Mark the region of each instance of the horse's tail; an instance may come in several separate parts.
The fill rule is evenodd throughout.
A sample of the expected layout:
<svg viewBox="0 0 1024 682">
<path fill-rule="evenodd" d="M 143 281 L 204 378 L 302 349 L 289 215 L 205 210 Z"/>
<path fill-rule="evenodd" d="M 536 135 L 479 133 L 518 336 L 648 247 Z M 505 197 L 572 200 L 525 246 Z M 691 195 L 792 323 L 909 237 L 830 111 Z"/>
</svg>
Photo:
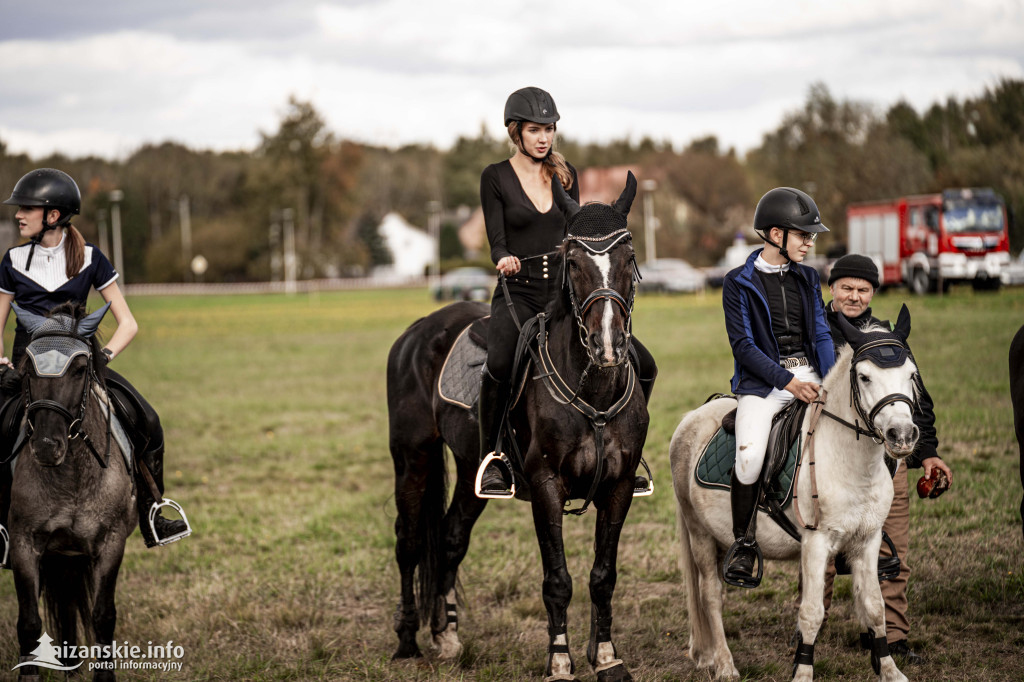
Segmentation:
<svg viewBox="0 0 1024 682">
<path fill-rule="evenodd" d="M 430 622 L 431 616 L 439 598 L 440 583 L 447 565 L 444 537 L 444 518 L 446 514 L 448 497 L 446 457 L 443 444 L 439 442 L 436 451 L 427 458 L 426 486 L 423 494 L 418 522 L 417 534 L 422 540 L 422 552 L 419 565 L 418 586 L 418 605 L 421 622 Z"/>
<path fill-rule="evenodd" d="M 42 559 L 40 571 L 40 582 L 43 600 L 46 607 L 49 632 L 56 633 L 53 639 L 57 642 L 70 641 L 76 630 L 82 637 L 75 637 L 75 641 L 91 643 L 94 595 L 91 574 L 91 558 L 86 555 L 69 556 L 56 554 L 47 554 Z"/>
<path fill-rule="evenodd" d="M 680 555 L 680 565 L 687 588 L 687 608 L 690 624 L 690 636 L 689 649 L 691 656 L 708 649 L 713 638 L 713 627 L 701 597 L 701 582 L 699 568 L 693 554 L 690 538 L 690 533 L 680 503 L 677 501 L 677 526 L 679 533 L 681 550 Z M 719 589 L 718 585 L 705 585 L 708 590 Z"/>
</svg>

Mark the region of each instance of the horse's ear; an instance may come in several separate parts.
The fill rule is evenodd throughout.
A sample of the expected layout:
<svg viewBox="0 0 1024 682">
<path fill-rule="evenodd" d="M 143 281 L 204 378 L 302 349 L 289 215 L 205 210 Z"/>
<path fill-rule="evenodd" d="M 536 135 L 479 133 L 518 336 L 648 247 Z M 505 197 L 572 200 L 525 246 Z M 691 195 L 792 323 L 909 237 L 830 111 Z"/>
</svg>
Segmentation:
<svg viewBox="0 0 1024 682">
<path fill-rule="evenodd" d="M 567 222 L 578 213 L 581 209 L 580 205 L 566 192 L 557 174 L 553 174 L 551 179 L 553 200 L 565 217 Z"/>
<path fill-rule="evenodd" d="M 97 330 L 101 321 L 109 309 L 111 304 L 108 302 L 106 305 L 83 318 L 78 322 L 77 329 L 78 334 L 86 338 L 91 337 Z"/>
<path fill-rule="evenodd" d="M 911 329 L 911 316 L 906 304 L 903 304 L 899 313 L 893 332 L 905 343 L 909 336 Z"/>
<path fill-rule="evenodd" d="M 837 316 L 838 325 L 844 338 L 854 351 L 857 351 L 865 342 L 869 340 L 869 336 L 849 322 L 845 315 L 840 312 Z"/>
<path fill-rule="evenodd" d="M 632 203 L 635 198 L 637 190 L 637 181 L 632 171 L 627 171 L 627 181 L 626 186 L 620 196 L 613 205 L 614 209 L 624 216 L 628 215 Z"/>
<path fill-rule="evenodd" d="M 43 322 L 48 318 L 29 311 L 24 309 L 12 302 L 11 306 L 16 315 L 17 319 L 29 334 L 33 333 L 39 326 Z"/>
</svg>

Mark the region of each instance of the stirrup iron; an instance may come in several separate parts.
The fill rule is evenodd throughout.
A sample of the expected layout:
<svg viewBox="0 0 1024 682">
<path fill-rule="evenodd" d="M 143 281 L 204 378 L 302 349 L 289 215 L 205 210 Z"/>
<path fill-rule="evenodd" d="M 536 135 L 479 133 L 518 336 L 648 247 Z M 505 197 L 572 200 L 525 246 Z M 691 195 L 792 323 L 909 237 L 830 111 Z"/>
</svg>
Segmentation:
<svg viewBox="0 0 1024 682">
<path fill-rule="evenodd" d="M 493 451 L 486 456 L 478 467 L 474 485 L 474 490 L 476 497 L 483 499 L 509 499 L 514 497 L 516 492 L 515 477 L 509 460 L 502 454 L 497 454 Z M 489 464 L 495 460 L 500 460 L 505 467 L 511 479 L 509 490 L 500 492 L 486 492 L 482 490 L 482 478 Z"/>
<path fill-rule="evenodd" d="M 10 544 L 10 537 L 6 528 L 0 523 L 0 540 L 3 544 L 3 549 L 2 556 L 0 556 L 0 569 L 8 568 L 8 564 Z"/>
<path fill-rule="evenodd" d="M 640 463 L 646 471 L 647 476 L 645 480 L 646 484 L 644 487 L 636 487 L 637 479 L 644 478 L 640 476 L 635 476 L 634 483 L 633 498 L 651 496 L 654 491 L 653 475 L 648 465 L 643 457 L 641 457 Z"/>
<path fill-rule="evenodd" d="M 156 546 L 163 546 L 177 541 L 192 535 L 192 528 L 181 505 L 168 498 L 163 498 L 158 502 L 154 502 L 150 507 L 148 517 L 149 526 Z M 168 507 L 174 510 L 181 518 L 185 525 L 184 530 L 161 539 L 158 533 L 155 522 L 160 509 Z"/>
<path fill-rule="evenodd" d="M 762 552 L 756 540 L 749 540 L 744 537 L 735 541 L 728 551 L 723 562 L 722 576 L 724 581 L 731 586 L 752 589 L 759 586 L 763 577 L 764 561 Z M 750 576 L 729 572 L 729 566 L 734 556 L 741 549 L 752 550 L 755 554 L 755 561 L 756 573 Z"/>
</svg>

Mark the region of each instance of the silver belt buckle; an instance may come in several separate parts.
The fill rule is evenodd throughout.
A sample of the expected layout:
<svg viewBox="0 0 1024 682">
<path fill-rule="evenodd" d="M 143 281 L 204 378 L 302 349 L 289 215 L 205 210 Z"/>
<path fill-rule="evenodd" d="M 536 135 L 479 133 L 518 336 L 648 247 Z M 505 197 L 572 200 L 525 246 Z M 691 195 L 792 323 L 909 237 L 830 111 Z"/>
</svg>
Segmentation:
<svg viewBox="0 0 1024 682">
<path fill-rule="evenodd" d="M 789 358 L 784 358 L 780 364 L 787 369 L 793 369 L 798 367 L 804 364 L 808 364 L 808 362 L 805 358 L 787 357 Z"/>
</svg>

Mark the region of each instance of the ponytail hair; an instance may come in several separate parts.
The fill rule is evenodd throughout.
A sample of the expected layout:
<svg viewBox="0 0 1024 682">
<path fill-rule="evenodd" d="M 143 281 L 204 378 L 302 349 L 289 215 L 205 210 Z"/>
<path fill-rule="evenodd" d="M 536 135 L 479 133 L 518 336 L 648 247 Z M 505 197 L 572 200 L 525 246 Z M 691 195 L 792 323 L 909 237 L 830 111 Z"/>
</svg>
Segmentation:
<svg viewBox="0 0 1024 682">
<path fill-rule="evenodd" d="M 72 225 L 68 224 L 66 228 L 66 242 L 64 247 L 66 264 L 66 275 L 69 280 L 76 276 L 81 270 L 84 264 L 85 242 L 84 238 L 80 232 Z"/>
<path fill-rule="evenodd" d="M 555 151 L 553 145 L 548 154 L 543 160 L 544 170 L 549 180 L 552 176 L 557 175 L 563 187 L 567 192 L 573 185 L 573 175 L 564 156 L 560 153 Z M 521 135 L 521 122 L 514 120 L 508 124 L 508 134 L 510 138 L 513 152 L 517 149 L 525 154 L 523 147 Z"/>
</svg>

